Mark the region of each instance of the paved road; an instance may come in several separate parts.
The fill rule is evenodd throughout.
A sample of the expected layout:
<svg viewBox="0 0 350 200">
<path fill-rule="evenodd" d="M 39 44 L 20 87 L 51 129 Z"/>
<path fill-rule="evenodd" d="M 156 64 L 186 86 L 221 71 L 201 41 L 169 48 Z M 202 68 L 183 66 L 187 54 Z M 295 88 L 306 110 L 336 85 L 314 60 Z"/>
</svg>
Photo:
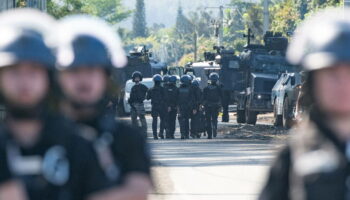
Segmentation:
<svg viewBox="0 0 350 200">
<path fill-rule="evenodd" d="M 151 137 L 151 119 L 148 115 L 147 120 L 149 127 L 149 142 L 151 147 L 153 158 L 153 172 L 155 184 L 155 191 L 150 194 L 150 200 L 229 200 L 247 200 L 256 199 L 259 192 L 265 180 L 269 165 L 276 151 L 282 144 L 278 143 L 256 140 L 246 140 L 226 139 L 220 134 L 217 139 L 212 140 L 202 139 L 192 139 L 183 141 L 179 139 L 171 140 L 153 140 Z M 178 125 L 176 136 L 179 138 Z M 225 124 L 220 124 L 220 126 L 225 126 Z"/>
</svg>

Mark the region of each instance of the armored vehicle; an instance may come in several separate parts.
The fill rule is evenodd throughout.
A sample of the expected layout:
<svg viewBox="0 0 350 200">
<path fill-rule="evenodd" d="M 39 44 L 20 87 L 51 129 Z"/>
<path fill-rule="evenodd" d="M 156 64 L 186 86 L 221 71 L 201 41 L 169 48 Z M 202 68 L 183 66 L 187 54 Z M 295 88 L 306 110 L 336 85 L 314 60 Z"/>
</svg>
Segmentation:
<svg viewBox="0 0 350 200">
<path fill-rule="evenodd" d="M 288 39 L 284 37 L 279 33 L 267 32 L 264 37 L 264 45 L 254 44 L 250 44 L 250 40 L 251 34 L 249 29 L 248 32 L 248 43 L 243 51 L 240 55 L 240 62 L 239 71 L 237 75 L 237 79 L 231 81 L 236 83 L 234 98 L 237 103 L 237 122 L 240 123 L 256 124 L 258 113 L 272 112 L 273 108 L 271 102 L 271 92 L 281 73 L 295 71 L 297 67 L 288 64 L 285 58 L 285 53 L 288 43 Z"/>
</svg>

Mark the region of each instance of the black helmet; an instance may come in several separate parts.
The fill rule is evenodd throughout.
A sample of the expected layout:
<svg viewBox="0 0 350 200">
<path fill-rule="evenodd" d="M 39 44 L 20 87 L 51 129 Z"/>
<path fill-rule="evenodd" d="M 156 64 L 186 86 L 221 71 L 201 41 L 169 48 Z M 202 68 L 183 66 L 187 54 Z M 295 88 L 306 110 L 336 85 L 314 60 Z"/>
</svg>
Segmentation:
<svg viewBox="0 0 350 200">
<path fill-rule="evenodd" d="M 192 82 L 192 85 L 198 87 L 199 87 L 199 81 L 196 79 L 195 78 Z"/>
<path fill-rule="evenodd" d="M 103 21 L 93 17 L 87 16 L 77 15 L 64 18 L 59 24 L 55 36 L 57 40 L 56 44 L 57 48 L 57 52 L 58 68 L 60 69 L 78 67 L 102 67 L 110 71 L 114 67 L 123 67 L 126 63 L 126 57 L 119 38 L 113 29 Z"/>
<path fill-rule="evenodd" d="M 216 72 L 212 72 L 209 76 L 209 79 L 213 82 L 215 83 L 216 82 L 219 80 L 219 76 Z"/>
<path fill-rule="evenodd" d="M 195 77 L 193 74 L 189 74 L 191 75 L 187 75 L 189 76 L 191 81 L 193 81 Z"/>
<path fill-rule="evenodd" d="M 33 30 L 23 29 L 8 27 L 2 27 L 2 36 L 0 40 L 0 67 L 3 67 L 15 64 L 24 61 L 30 61 L 40 63 L 49 68 L 52 69 L 55 64 L 55 58 L 51 50 L 44 42 L 43 36 L 38 32 Z"/>
<path fill-rule="evenodd" d="M 168 75 L 164 75 L 163 80 L 163 82 L 168 83 L 170 79 L 170 76 Z"/>
<path fill-rule="evenodd" d="M 134 73 L 133 71 L 132 78 L 133 82 L 135 82 L 135 78 L 138 77 L 139 77 L 140 81 L 142 81 L 143 77 L 141 72 L 137 71 L 135 71 Z"/>
<path fill-rule="evenodd" d="M 171 77 L 170 75 L 169 81 L 170 83 L 175 84 L 178 79 L 177 80 L 177 76 L 173 75 Z"/>
<path fill-rule="evenodd" d="M 153 77 L 153 81 L 156 82 L 162 82 L 163 80 L 162 76 L 158 74 L 155 74 Z"/>
<path fill-rule="evenodd" d="M 302 66 L 307 71 L 311 71 L 329 67 L 337 63 L 342 62 L 350 63 L 350 9 L 331 9 L 322 12 L 305 21 L 296 31 L 287 52 L 287 59 L 293 64 Z"/>
<path fill-rule="evenodd" d="M 184 75 L 182 76 L 181 76 L 180 80 L 182 84 L 186 85 L 190 85 L 191 81 L 191 77 L 188 75 Z"/>
</svg>

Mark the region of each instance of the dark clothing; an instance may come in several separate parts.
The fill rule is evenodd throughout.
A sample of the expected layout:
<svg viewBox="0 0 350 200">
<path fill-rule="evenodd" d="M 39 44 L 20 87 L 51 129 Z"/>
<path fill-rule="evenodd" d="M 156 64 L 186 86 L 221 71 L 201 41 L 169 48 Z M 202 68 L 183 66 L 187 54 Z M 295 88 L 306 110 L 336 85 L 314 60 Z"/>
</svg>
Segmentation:
<svg viewBox="0 0 350 200">
<path fill-rule="evenodd" d="M 152 110 L 151 114 L 153 119 L 152 124 L 153 135 L 155 139 L 156 138 L 158 137 L 157 134 L 158 118 L 160 118 L 160 130 L 159 135 L 162 139 L 164 137 L 165 121 L 165 110 L 166 112 L 165 102 L 164 98 L 165 90 L 162 86 L 158 85 L 156 85 L 148 91 L 147 96 L 147 100 L 151 99 L 152 109 Z"/>
<path fill-rule="evenodd" d="M 153 108 L 152 106 L 152 113 L 151 111 L 152 121 L 152 129 L 154 138 L 158 138 L 159 135 L 160 138 L 164 138 L 165 123 L 165 108 L 159 108 L 155 107 Z M 157 135 L 158 119 L 158 117 L 160 120 L 160 128 L 158 137 Z"/>
<path fill-rule="evenodd" d="M 287 146 L 279 154 L 276 161 L 273 163 L 267 183 L 260 196 L 260 200 L 288 199 L 293 200 L 330 200 L 340 200 L 349 199 L 350 189 L 349 180 L 350 182 L 350 157 L 345 153 L 349 150 L 345 143 L 336 138 L 335 133 L 326 126 L 326 123 L 322 114 L 312 113 L 309 118 L 300 124 L 295 130 L 291 131 L 293 137 Z"/>
<path fill-rule="evenodd" d="M 166 107 L 177 107 L 178 103 L 178 97 L 179 93 L 178 89 L 175 84 L 174 86 L 173 84 L 171 85 L 167 85 L 163 88 L 165 88 L 164 100 L 165 100 Z"/>
<path fill-rule="evenodd" d="M 161 105 L 165 105 L 164 98 L 165 90 L 162 86 L 158 85 L 155 85 L 154 87 L 148 90 L 147 95 L 147 99 L 150 100 L 151 100 L 152 107 L 154 106 Z"/>
<path fill-rule="evenodd" d="M 222 98 L 223 96 L 222 101 L 223 113 L 222 118 L 222 122 L 229 122 L 229 105 L 231 98 L 231 91 L 227 90 L 224 90 L 223 93 Z"/>
<path fill-rule="evenodd" d="M 166 137 L 169 138 L 174 138 L 176 121 L 177 109 L 178 104 L 179 90 L 176 86 L 177 85 L 171 84 L 173 85 L 167 85 L 163 88 L 165 88 L 165 92 L 164 96 L 166 111 L 165 117 L 166 121 Z"/>
<path fill-rule="evenodd" d="M 203 93 L 203 103 L 205 106 L 218 105 L 220 106 L 222 102 L 222 91 L 220 86 L 216 85 L 211 85 L 211 84 L 204 88 Z"/>
<path fill-rule="evenodd" d="M 111 181 L 117 185 L 123 184 L 127 176 L 131 173 L 141 173 L 150 176 L 150 156 L 147 144 L 140 130 L 131 127 L 121 122 L 117 122 L 113 116 L 107 114 L 89 122 L 85 122 L 84 124 L 80 124 L 80 128 L 86 131 L 81 131 L 83 137 L 88 138 L 94 145 L 95 151 L 98 152 L 99 163 L 104 172 L 109 179 Z M 106 158 L 113 161 L 113 163 L 103 162 Z M 107 144 L 107 147 L 102 145 Z"/>
<path fill-rule="evenodd" d="M 177 112 L 176 108 L 172 108 L 171 111 L 167 112 L 166 115 L 166 138 L 171 138 L 172 140 L 175 136 L 174 137 L 176 126 L 176 120 Z"/>
<path fill-rule="evenodd" d="M 140 83 L 134 85 L 131 90 L 130 97 L 128 101 L 131 107 L 131 115 L 132 125 L 135 127 L 139 127 L 138 121 L 137 118 L 141 119 L 140 120 L 142 129 L 145 135 L 147 134 L 147 125 L 145 117 L 145 110 L 143 102 L 145 100 L 148 89 L 144 84 Z"/>
<path fill-rule="evenodd" d="M 78 128 L 72 123 L 62 117 L 54 116 L 46 116 L 43 125 L 39 141 L 33 147 L 23 147 L 18 144 L 13 137 L 9 129 L 4 125 L 0 127 L 0 135 L 2 135 L 0 142 L 0 157 L 1 161 L 0 174 L 0 184 L 13 179 L 18 179 L 23 182 L 30 200 L 82 200 L 94 193 L 108 188 L 111 184 L 104 175 L 99 166 L 93 149 L 89 142 L 78 136 Z"/>
<path fill-rule="evenodd" d="M 198 111 L 194 114 L 192 111 L 190 118 L 191 118 L 190 127 L 191 136 L 199 138 L 199 134 L 200 130 L 199 131 L 200 123 L 200 116 L 199 109 L 201 104 L 202 98 L 202 92 L 200 88 L 192 85 L 191 88 L 191 93 L 192 93 L 194 98 L 193 101 L 193 108 L 191 109 Z"/>
<path fill-rule="evenodd" d="M 194 106 L 194 94 L 193 94 L 190 86 L 182 85 L 179 89 L 178 105 L 179 111 L 178 119 L 179 119 L 181 137 L 184 138 L 189 138 L 189 120 L 191 116 Z"/>
<path fill-rule="evenodd" d="M 217 129 L 218 117 L 220 107 L 217 105 L 207 105 L 206 107 L 205 105 L 205 110 L 206 124 L 206 128 L 208 136 L 208 138 L 212 138 L 212 136 L 216 137 L 217 133 Z"/>
<path fill-rule="evenodd" d="M 140 83 L 139 84 L 135 84 L 132 88 L 130 93 L 130 97 L 128 101 L 130 103 L 128 104 L 139 103 L 143 103 L 144 99 L 145 100 L 148 89 L 144 84 Z"/>
<path fill-rule="evenodd" d="M 219 110 L 221 105 L 222 99 L 222 91 L 220 86 L 216 85 L 211 85 L 211 84 L 204 88 L 203 93 L 203 102 L 205 109 L 206 122 L 206 126 L 208 137 L 208 138 L 212 138 L 212 136 L 216 137 L 217 131 L 217 126 Z"/>
<path fill-rule="evenodd" d="M 194 109 L 198 110 L 200 105 L 202 104 L 202 92 L 200 88 L 196 86 L 191 86 L 191 92 L 193 95 L 193 109 Z"/>
</svg>

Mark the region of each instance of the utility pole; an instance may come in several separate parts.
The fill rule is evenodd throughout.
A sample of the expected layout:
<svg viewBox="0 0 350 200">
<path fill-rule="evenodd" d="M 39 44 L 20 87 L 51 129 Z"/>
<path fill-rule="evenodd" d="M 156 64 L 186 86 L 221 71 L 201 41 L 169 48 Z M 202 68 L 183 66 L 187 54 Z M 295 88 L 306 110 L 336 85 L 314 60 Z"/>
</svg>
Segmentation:
<svg viewBox="0 0 350 200">
<path fill-rule="evenodd" d="M 224 8 L 225 7 L 221 6 L 219 8 L 219 38 L 218 36 L 219 43 L 218 41 L 219 46 L 222 46 L 223 44 L 223 34 L 224 18 Z"/>
<path fill-rule="evenodd" d="M 219 19 L 217 20 L 215 20 L 211 23 L 214 25 L 215 29 L 215 35 L 217 36 L 218 40 L 218 46 L 222 46 L 223 42 L 223 34 L 224 18 L 224 9 L 225 7 L 221 5 L 222 6 L 216 7 L 207 7 L 204 9 L 219 9 Z"/>
<path fill-rule="evenodd" d="M 195 30 L 194 33 L 194 38 L 193 36 L 194 44 L 194 62 L 198 61 L 197 60 L 197 48 L 198 50 L 197 43 L 197 30 Z"/>
<path fill-rule="evenodd" d="M 263 5 L 264 9 L 263 13 L 264 17 L 263 26 L 263 32 L 266 33 L 269 29 L 269 0 L 264 0 Z"/>
</svg>

